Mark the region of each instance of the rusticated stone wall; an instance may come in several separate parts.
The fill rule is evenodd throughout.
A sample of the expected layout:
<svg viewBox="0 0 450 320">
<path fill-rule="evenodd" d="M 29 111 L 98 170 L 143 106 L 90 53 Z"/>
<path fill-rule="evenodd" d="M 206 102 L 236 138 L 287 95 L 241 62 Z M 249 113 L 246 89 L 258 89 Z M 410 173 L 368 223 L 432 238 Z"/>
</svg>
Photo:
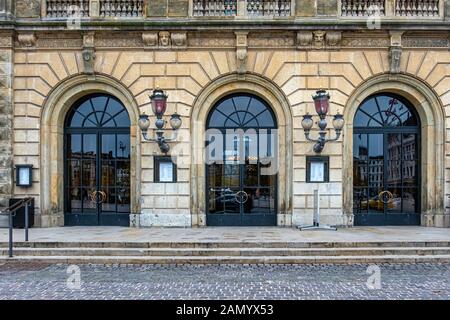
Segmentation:
<svg viewBox="0 0 450 320">
<path fill-rule="evenodd" d="M 438 187 L 432 188 L 439 197 L 427 192 L 427 186 L 423 186 L 423 196 L 429 198 L 430 207 L 425 208 L 429 214 L 444 214 L 444 205 L 450 205 L 448 198 L 444 201 L 444 182 L 446 187 L 445 195 L 450 195 L 450 79 L 450 58 L 448 33 L 404 33 L 402 40 L 402 53 L 397 70 L 393 71 L 389 53 L 392 39 L 388 32 L 342 32 L 329 31 L 324 34 L 307 31 L 298 32 L 249 32 L 245 42 L 240 43 L 241 54 L 237 56 L 236 35 L 232 32 L 194 32 L 170 31 L 168 42 L 161 38 L 168 33 L 149 32 L 95 32 L 93 44 L 95 57 L 91 79 L 95 82 L 95 74 L 104 75 L 122 85 L 132 96 L 138 107 L 137 112 L 150 112 L 149 95 L 156 85 L 167 91 L 169 96 L 167 114 L 178 112 L 183 120 L 180 136 L 187 137 L 191 134 L 190 119 L 196 99 L 204 89 L 226 75 L 239 72 L 245 81 L 246 73 L 265 79 L 279 89 L 288 102 L 292 118 L 292 142 L 292 162 L 291 171 L 287 173 L 286 179 L 292 179 L 292 191 L 285 209 L 292 217 L 285 225 L 311 222 L 314 185 L 306 183 L 305 155 L 313 155 L 313 144 L 306 141 L 301 125 L 302 116 L 307 112 L 315 114 L 311 96 L 320 88 L 326 88 L 331 96 L 331 113 L 347 114 L 349 100 L 355 91 L 370 79 L 381 75 L 398 72 L 412 79 L 417 79 L 434 93 L 428 98 L 434 102 L 436 124 L 440 114 L 446 114 L 445 155 L 443 144 L 435 146 L 443 151 L 434 164 L 425 163 L 422 173 L 430 175 L 426 181 Z M 14 86 L 14 161 L 34 164 L 34 184 L 32 189 L 15 188 L 14 193 L 34 195 L 38 199 L 42 193 L 51 192 L 54 199 L 62 198 L 60 191 L 39 183 L 41 168 L 40 150 L 47 142 L 40 133 L 44 105 L 51 92 L 69 79 L 86 71 L 82 58 L 83 36 L 79 33 L 39 33 L 21 35 L 16 43 Z M 158 184 L 153 182 L 153 156 L 161 153 L 156 143 L 141 143 L 139 172 L 141 198 L 133 200 L 140 203 L 140 225 L 191 226 L 191 200 L 193 189 L 190 176 L 190 165 L 178 165 L 178 184 Z M 352 186 L 343 183 L 347 172 L 342 158 L 352 156 L 344 153 L 342 139 L 350 139 L 345 134 L 339 141 L 327 144 L 322 154 L 330 156 L 330 182 L 322 185 L 322 222 L 343 225 L 352 224 L 344 211 L 344 194 L 351 198 Z M 182 155 L 187 158 L 192 157 L 190 140 L 178 144 L 187 151 Z M 432 134 L 444 139 L 444 131 Z M 399 85 L 392 81 L 392 91 Z M 438 172 L 432 168 L 441 166 L 442 171 Z M 49 210 L 41 207 L 37 200 L 38 209 Z M 422 108 L 419 102 L 415 107 Z"/>
<path fill-rule="evenodd" d="M 8 199 L 11 195 L 12 191 L 12 116 L 12 96 L 13 92 L 12 87 L 13 58 L 12 43 L 12 38 L 11 34 L 4 34 L 0 33 L 0 207 L 8 207 Z"/>
</svg>

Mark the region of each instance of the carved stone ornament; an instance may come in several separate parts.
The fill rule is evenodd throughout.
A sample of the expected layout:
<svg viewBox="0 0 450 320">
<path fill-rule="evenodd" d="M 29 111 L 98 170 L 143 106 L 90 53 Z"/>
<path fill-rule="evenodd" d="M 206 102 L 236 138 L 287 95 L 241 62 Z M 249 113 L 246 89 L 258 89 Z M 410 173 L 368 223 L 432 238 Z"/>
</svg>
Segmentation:
<svg viewBox="0 0 450 320">
<path fill-rule="evenodd" d="M 82 56 L 83 60 L 84 72 L 88 74 L 94 74 L 95 53 L 93 48 L 85 48 L 84 50 L 83 48 Z"/>
<path fill-rule="evenodd" d="M 324 47 L 325 45 L 325 38 L 326 32 L 321 30 L 319 30 L 313 32 L 313 44 L 314 48 L 319 49 Z"/>
<path fill-rule="evenodd" d="M 311 31 L 299 31 L 297 34 L 297 47 L 308 47 L 312 44 L 313 34 Z"/>
<path fill-rule="evenodd" d="M 156 47 L 158 44 L 158 32 L 145 32 L 142 34 L 142 38 L 145 47 Z"/>
<path fill-rule="evenodd" d="M 326 42 L 327 46 L 331 47 L 335 47 L 339 46 L 342 38 L 342 33 L 338 31 L 327 31 L 326 34 L 325 39 L 326 37 Z"/>
<path fill-rule="evenodd" d="M 172 46 L 177 47 L 186 47 L 187 45 L 187 33 L 185 32 L 172 32 L 171 34 L 171 38 Z"/>
<path fill-rule="evenodd" d="M 166 48 L 170 47 L 171 43 L 171 41 L 170 32 L 166 31 L 163 31 L 159 32 L 159 43 L 160 47 Z"/>
<path fill-rule="evenodd" d="M 35 34 L 33 33 L 28 33 L 26 34 L 20 34 L 18 35 L 18 39 L 19 45 L 24 47 L 31 48 L 35 47 L 37 39 Z"/>
<path fill-rule="evenodd" d="M 95 54 L 95 45 L 94 41 L 95 41 L 94 33 L 88 33 L 83 35 L 83 45 L 82 58 L 83 62 L 84 72 L 88 74 L 94 74 Z"/>
<path fill-rule="evenodd" d="M 244 31 L 244 32 L 240 31 L 239 32 L 235 32 L 236 38 L 236 50 L 237 66 L 237 70 L 238 74 L 245 74 L 246 72 L 246 67 L 248 55 L 247 48 L 247 40 L 248 32 Z"/>
<path fill-rule="evenodd" d="M 391 45 L 389 49 L 389 53 L 390 71 L 392 73 L 396 73 L 400 72 L 400 68 L 402 53 L 402 38 L 403 32 L 401 31 L 392 31 L 390 32 L 391 40 Z"/>
<path fill-rule="evenodd" d="M 391 73 L 396 73 L 400 72 L 400 68 L 402 53 L 402 47 L 396 47 L 392 46 L 394 47 L 390 47 L 389 55 L 390 65 L 390 69 Z"/>
</svg>

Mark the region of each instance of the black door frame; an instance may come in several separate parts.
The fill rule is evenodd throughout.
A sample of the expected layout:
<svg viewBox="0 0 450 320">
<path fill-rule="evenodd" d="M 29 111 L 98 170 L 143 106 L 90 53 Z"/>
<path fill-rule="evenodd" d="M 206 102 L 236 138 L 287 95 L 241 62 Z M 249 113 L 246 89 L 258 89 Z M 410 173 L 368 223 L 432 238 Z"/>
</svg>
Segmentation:
<svg viewBox="0 0 450 320">
<path fill-rule="evenodd" d="M 239 203 L 239 213 L 212 214 L 208 212 L 210 197 L 209 188 L 210 190 L 209 181 L 209 177 L 208 165 L 205 166 L 205 176 L 206 182 L 205 186 L 206 204 L 206 225 L 209 226 L 276 226 L 277 222 L 278 202 L 278 174 L 275 175 L 273 190 L 274 188 L 274 204 L 275 212 L 270 214 L 260 213 L 245 214 L 244 209 L 245 203 L 242 203 L 242 194 L 241 197 L 241 203 Z M 244 180 L 245 174 L 245 163 L 238 163 L 239 167 L 239 187 L 228 187 L 231 189 L 239 189 L 238 192 L 245 191 L 245 184 Z M 259 129 L 267 130 L 274 129 L 272 128 L 253 128 L 259 136 Z M 260 163 L 258 160 L 258 170 L 260 167 Z M 225 160 L 222 165 L 226 165 Z M 258 154 L 259 152 L 259 144 L 258 146 Z M 270 190 L 270 186 L 266 188 Z M 250 202 L 250 199 L 246 200 Z M 225 149 L 225 144 L 223 146 Z"/>
<path fill-rule="evenodd" d="M 96 207 L 91 213 L 83 212 L 69 212 L 69 208 L 68 201 L 70 201 L 66 187 L 69 185 L 68 151 L 68 137 L 73 134 L 78 134 L 81 136 L 83 146 L 83 136 L 86 134 L 91 134 L 96 136 L 96 169 L 95 188 L 97 192 L 102 189 L 101 181 L 102 173 L 102 136 L 107 134 L 114 135 L 116 140 L 115 147 L 117 150 L 117 135 L 124 134 L 128 135 L 130 147 L 131 145 L 131 136 L 130 127 L 70 127 L 68 124 L 68 118 L 66 118 L 63 136 L 63 140 L 64 184 L 64 226 L 129 226 L 130 216 L 130 212 L 117 212 L 117 198 L 116 201 L 116 212 L 102 211 L 102 203 L 97 200 Z M 100 94 L 93 94 L 83 98 L 74 105 L 71 110 L 75 109 L 79 106 L 81 102 L 100 96 L 109 96 Z M 83 172 L 83 164 L 80 160 L 81 174 L 81 180 Z M 115 189 L 117 195 L 117 180 L 115 180 Z M 108 99 L 115 98 L 110 95 Z M 98 193 L 96 198 L 99 199 Z M 131 197 L 130 199 L 130 207 L 131 205 Z M 123 104 L 122 107 L 126 110 Z"/>
<path fill-rule="evenodd" d="M 218 101 L 210 111 L 206 123 L 206 129 L 213 129 L 220 130 L 224 135 L 227 130 L 243 130 L 245 135 L 245 131 L 250 129 L 255 130 L 259 138 L 259 130 L 277 130 L 278 128 L 275 115 L 271 107 L 261 98 L 252 94 L 244 93 L 235 93 L 224 97 Z M 250 97 L 262 102 L 272 116 L 275 126 L 241 127 L 237 128 L 219 127 L 215 126 L 209 127 L 211 117 L 214 111 L 223 101 L 236 97 L 241 97 L 244 96 Z M 210 199 L 209 188 L 209 178 L 208 165 L 205 163 L 205 192 L 206 206 L 205 210 L 206 214 L 206 226 L 277 226 L 278 206 L 278 173 L 275 174 L 273 187 L 274 191 L 274 212 L 269 214 L 265 213 L 259 213 L 245 214 L 244 209 L 244 203 L 239 203 L 239 213 L 229 213 L 217 214 L 209 213 L 209 203 Z M 244 180 L 245 172 L 245 164 L 238 161 L 239 169 L 239 187 L 229 187 L 234 189 L 238 189 L 243 192 L 245 188 Z M 244 141 L 239 140 L 238 148 L 245 148 Z M 258 160 L 258 176 L 261 162 Z M 226 166 L 225 153 L 224 158 L 223 165 Z M 227 145 L 223 143 L 223 152 Z M 259 144 L 258 142 L 257 151 L 259 156 Z M 209 144 L 205 141 L 205 147 Z M 278 151 L 273 151 L 278 155 Z M 269 190 L 273 186 L 268 186 Z"/>
<path fill-rule="evenodd" d="M 417 204 L 418 212 L 414 213 L 388 213 L 387 203 L 383 205 L 383 213 L 374 212 L 369 210 L 365 213 L 356 212 L 356 208 L 353 208 L 355 226 L 372 226 L 395 225 L 420 225 L 421 219 L 420 210 L 421 206 L 421 155 L 420 151 L 421 141 L 421 137 L 420 126 L 415 127 L 360 127 L 355 127 L 353 130 L 353 135 L 362 134 L 379 134 L 383 136 L 383 189 L 387 190 L 390 188 L 387 182 L 388 174 L 388 161 L 386 158 L 387 154 L 387 138 L 389 134 L 415 134 L 417 138 L 417 173 L 418 177 L 417 182 Z M 403 172 L 402 175 L 402 189 L 404 188 L 403 183 Z M 406 159 L 401 159 L 402 163 Z M 403 135 L 402 137 L 402 146 L 403 144 Z M 353 184 L 352 191 L 355 188 Z M 353 157 L 353 149 L 352 151 L 352 159 Z M 369 201 L 369 196 L 366 200 Z"/>
</svg>

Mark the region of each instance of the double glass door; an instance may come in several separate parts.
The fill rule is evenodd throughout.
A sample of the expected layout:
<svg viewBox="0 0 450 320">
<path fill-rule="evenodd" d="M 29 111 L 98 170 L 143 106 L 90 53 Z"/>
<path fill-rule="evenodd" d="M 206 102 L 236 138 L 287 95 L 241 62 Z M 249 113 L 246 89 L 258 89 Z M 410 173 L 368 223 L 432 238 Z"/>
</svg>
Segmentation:
<svg viewBox="0 0 450 320">
<path fill-rule="evenodd" d="M 419 192 L 419 181 L 418 134 L 414 132 L 399 132 L 369 133 L 364 131 L 354 133 L 354 203 L 355 225 L 420 225 Z"/>
<path fill-rule="evenodd" d="M 88 133 L 85 129 L 83 133 L 70 133 L 66 135 L 67 157 L 66 161 L 67 179 L 65 184 L 66 188 L 66 225 L 129 225 L 130 201 L 130 133 L 104 132 L 96 132 Z"/>
<path fill-rule="evenodd" d="M 277 176 L 275 172 L 271 172 L 273 164 L 266 159 L 258 158 L 249 156 L 248 152 L 250 143 L 258 143 L 250 139 L 235 139 L 233 149 L 224 150 L 224 158 L 222 163 L 214 163 L 207 166 L 207 181 L 208 225 L 247 226 L 267 226 L 276 225 L 276 181 Z M 242 153 L 238 150 L 244 150 L 244 161 L 240 156 Z M 253 139 L 257 140 L 259 136 L 254 136 Z"/>
</svg>

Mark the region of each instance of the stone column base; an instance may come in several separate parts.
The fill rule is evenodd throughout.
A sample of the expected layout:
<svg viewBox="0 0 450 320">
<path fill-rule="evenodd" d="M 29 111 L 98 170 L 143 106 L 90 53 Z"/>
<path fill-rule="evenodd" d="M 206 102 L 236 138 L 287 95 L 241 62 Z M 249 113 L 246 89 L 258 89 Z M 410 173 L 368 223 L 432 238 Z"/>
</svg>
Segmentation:
<svg viewBox="0 0 450 320">
<path fill-rule="evenodd" d="M 435 227 L 446 228 L 450 228 L 450 215 L 448 214 L 422 214 L 421 219 L 421 225 L 427 227 Z"/>
<path fill-rule="evenodd" d="M 36 222 L 38 227 L 46 228 L 47 227 L 63 227 L 64 225 L 64 215 L 61 211 L 57 213 L 45 214 L 36 216 L 38 217 L 38 218 Z"/>
<path fill-rule="evenodd" d="M 178 212 L 174 213 L 164 212 L 159 213 L 152 210 L 152 212 L 148 212 L 144 211 L 139 215 L 139 227 L 191 227 L 191 215 L 189 211 Z M 130 222 L 131 225 L 131 219 Z"/>
</svg>

